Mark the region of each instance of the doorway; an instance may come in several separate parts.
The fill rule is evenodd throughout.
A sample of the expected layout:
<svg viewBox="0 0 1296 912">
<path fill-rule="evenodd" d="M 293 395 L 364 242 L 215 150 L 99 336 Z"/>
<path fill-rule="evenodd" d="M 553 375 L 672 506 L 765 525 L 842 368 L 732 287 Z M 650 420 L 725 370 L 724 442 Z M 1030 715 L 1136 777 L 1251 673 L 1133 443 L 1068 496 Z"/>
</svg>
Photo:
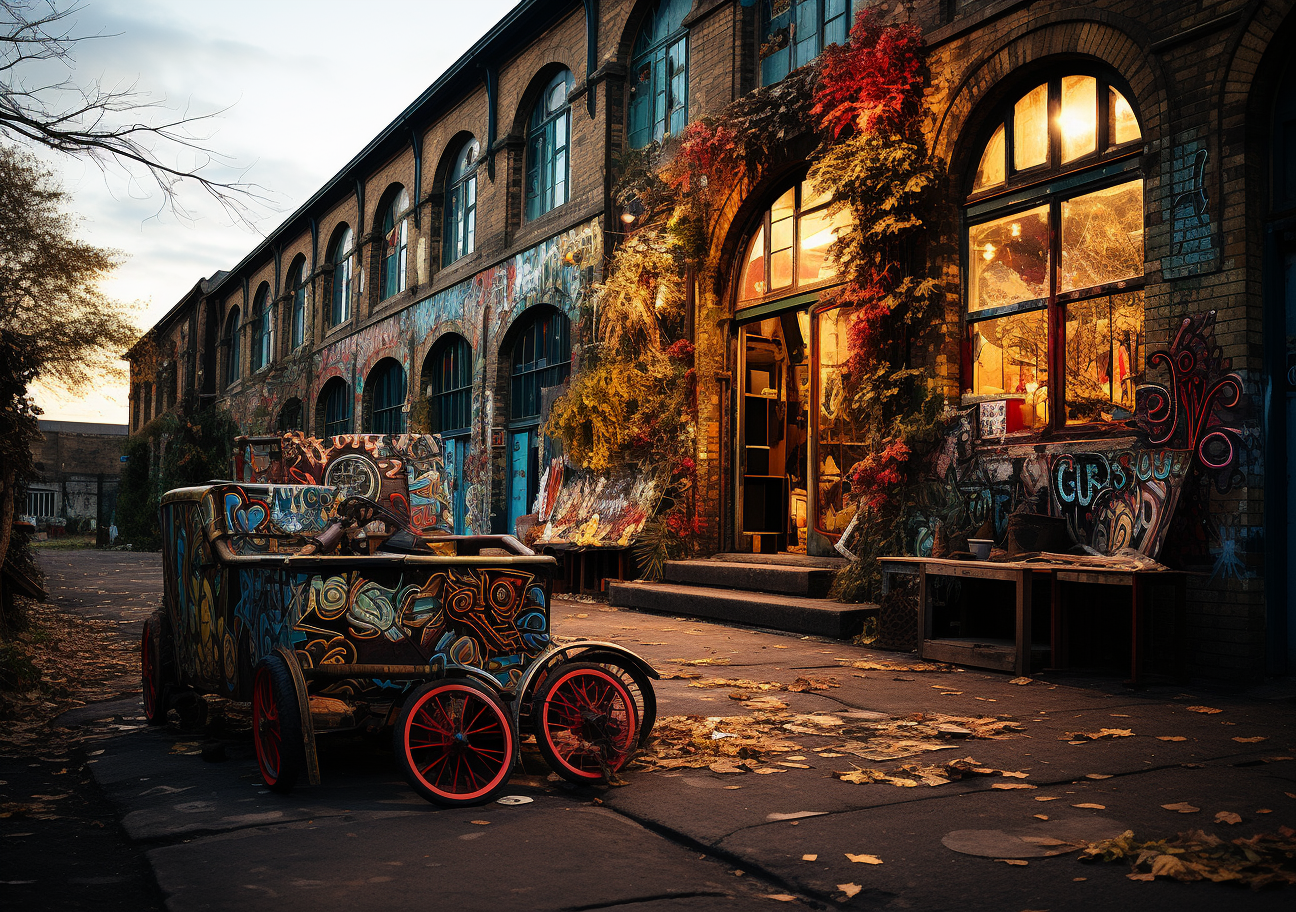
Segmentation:
<svg viewBox="0 0 1296 912">
<path fill-rule="evenodd" d="M 739 329 L 740 354 L 738 400 L 738 550 L 760 553 L 807 553 L 810 422 L 811 367 L 809 346 L 810 316 L 808 310 L 789 310 L 744 324 Z"/>
</svg>

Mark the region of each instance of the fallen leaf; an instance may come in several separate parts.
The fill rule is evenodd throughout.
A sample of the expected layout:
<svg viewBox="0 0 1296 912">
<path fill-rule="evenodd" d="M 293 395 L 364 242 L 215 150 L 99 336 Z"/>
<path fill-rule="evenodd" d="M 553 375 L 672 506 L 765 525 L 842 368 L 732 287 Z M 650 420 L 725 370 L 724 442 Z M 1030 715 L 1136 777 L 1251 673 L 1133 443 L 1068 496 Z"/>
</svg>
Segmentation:
<svg viewBox="0 0 1296 912">
<path fill-rule="evenodd" d="M 1104 780 L 1113 777 L 1109 774 L 1086 774 L 1085 778 L 1093 780 Z"/>
<path fill-rule="evenodd" d="M 838 884 L 837 888 L 843 892 L 847 898 L 853 897 L 859 893 L 862 888 L 860 885 L 853 883 L 849 883 L 845 884 Z"/>
<path fill-rule="evenodd" d="M 490 825 L 490 821 L 484 820 L 471 820 L 470 823 L 476 825 L 480 825 L 484 826 L 486 825 Z"/>
<path fill-rule="evenodd" d="M 739 877 L 744 876 L 745 872 L 741 870 L 732 870 L 731 874 Z"/>
<path fill-rule="evenodd" d="M 779 773 L 784 773 L 788 770 L 771 767 L 762 767 L 753 770 L 754 773 L 764 775 Z"/>
<path fill-rule="evenodd" d="M 818 757 L 828 759 L 835 758 L 839 758 L 845 755 L 840 753 L 830 752 L 821 752 L 817 754 Z"/>
<path fill-rule="evenodd" d="M 857 854 L 845 853 L 845 856 L 852 862 L 859 863 L 863 863 L 871 865 L 877 865 L 884 864 L 882 860 L 876 856 L 871 854 Z"/>
<path fill-rule="evenodd" d="M 804 854 L 801 860 L 811 862 L 818 860 L 818 854 Z"/>
<path fill-rule="evenodd" d="M 1093 809 L 1100 810 L 1107 809 L 1105 805 L 1094 803 L 1079 803 L 1077 804 L 1073 804 L 1072 807 L 1083 809 Z"/>
<path fill-rule="evenodd" d="M 1271 814 L 1273 810 L 1266 808 L 1256 809 L 1256 814 Z"/>
<path fill-rule="evenodd" d="M 1158 736 L 1158 740 L 1169 742 L 1182 742 L 1187 740 L 1187 738 L 1183 736 Z"/>
<path fill-rule="evenodd" d="M 1190 706 L 1186 709 L 1191 712 L 1206 714 L 1215 714 L 1223 712 L 1220 709 L 1206 706 Z"/>
<path fill-rule="evenodd" d="M 962 695 L 963 691 L 942 691 L 940 695 Z"/>
<path fill-rule="evenodd" d="M 1075 877 L 1074 879 L 1073 877 L 1073 882 L 1083 882 L 1087 880 L 1087 878 L 1085 877 Z"/>
<path fill-rule="evenodd" d="M 1222 811 L 1215 813 L 1214 822 L 1235 825 L 1241 823 L 1242 818 L 1237 813 L 1226 811 Z"/>
<path fill-rule="evenodd" d="M 1014 685 L 1019 685 L 1024 686 L 1033 683 L 1033 679 L 1024 676 L 1012 679 L 1007 683 Z"/>
<path fill-rule="evenodd" d="M 726 790 L 735 790 L 743 788 L 743 786 L 737 785 L 729 785 L 722 787 Z"/>
<path fill-rule="evenodd" d="M 807 764 L 787 761 L 776 761 L 779 765 L 799 769 L 811 769 L 814 768 Z"/>
<path fill-rule="evenodd" d="M 992 789 L 1001 790 L 1032 790 L 1037 788 L 1037 786 L 1025 783 L 996 783 L 991 786 Z"/>
<path fill-rule="evenodd" d="M 791 902 L 795 901 L 796 897 L 789 894 L 767 894 L 766 898 L 782 902 Z"/>
<path fill-rule="evenodd" d="M 767 815 L 766 820 L 772 822 L 793 820 L 817 816 L 827 815 L 830 812 L 818 811 L 798 811 L 800 812 L 780 813 L 771 813 Z"/>
<path fill-rule="evenodd" d="M 1040 801 L 1046 801 L 1059 800 L 1059 796 L 1037 796 L 1033 800 Z"/>
<path fill-rule="evenodd" d="M 1016 859 L 999 858 L 993 860 L 1015 866 L 1026 866 L 1030 863 L 1026 860 Z"/>
<path fill-rule="evenodd" d="M 1044 814 L 1035 814 L 1034 817 L 1038 819 L 1046 821 L 1049 820 L 1049 816 Z"/>
<path fill-rule="evenodd" d="M 1176 803 L 1160 805 L 1165 809 L 1179 813 L 1195 813 L 1200 811 L 1200 808 L 1192 805 L 1186 802 L 1178 802 Z"/>
<path fill-rule="evenodd" d="M 1254 736 L 1252 737 L 1236 737 L 1232 738 L 1235 742 L 1242 743 L 1258 743 L 1267 740 L 1267 737 L 1263 736 Z"/>
<path fill-rule="evenodd" d="M 1134 733 L 1127 729 L 1118 729 L 1104 728 L 1094 732 L 1066 732 L 1061 739 L 1082 742 L 1092 740 L 1110 739 L 1126 737 L 1132 737 Z"/>
<path fill-rule="evenodd" d="M 1030 773 L 1017 771 L 1002 771 L 1002 776 L 1010 778 L 1028 778 Z"/>
</svg>

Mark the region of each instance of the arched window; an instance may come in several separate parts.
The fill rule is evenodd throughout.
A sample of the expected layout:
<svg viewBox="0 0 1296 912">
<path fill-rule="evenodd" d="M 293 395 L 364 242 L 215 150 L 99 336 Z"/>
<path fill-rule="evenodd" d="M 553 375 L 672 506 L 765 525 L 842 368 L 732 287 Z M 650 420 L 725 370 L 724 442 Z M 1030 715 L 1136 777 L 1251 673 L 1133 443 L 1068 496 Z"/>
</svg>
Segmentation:
<svg viewBox="0 0 1296 912">
<path fill-rule="evenodd" d="M 429 405 L 431 431 L 442 436 L 446 465 L 446 473 L 452 483 L 452 508 L 455 534 L 467 534 L 465 488 L 463 470 L 469 452 L 471 425 L 472 362 L 471 349 L 466 339 L 456 334 L 448 334 L 437 341 L 423 366 Z"/>
<path fill-rule="evenodd" d="M 827 45 L 845 43 L 852 25 L 851 0 L 760 0 L 761 13 L 759 54 L 762 86 L 769 86 L 783 79 L 789 72 L 812 62 Z"/>
<path fill-rule="evenodd" d="M 330 325 L 336 325 L 346 322 L 351 317 L 353 265 L 354 255 L 354 236 L 350 227 L 344 225 L 337 235 L 330 256 L 330 262 L 334 265 L 330 314 Z"/>
<path fill-rule="evenodd" d="M 306 310 L 306 262 L 304 256 L 300 255 L 294 261 L 289 271 L 288 286 L 291 297 L 291 313 L 290 342 L 291 350 L 295 351 L 305 343 Z"/>
<path fill-rule="evenodd" d="M 466 142 L 457 156 L 453 167 L 447 176 L 445 195 L 445 242 L 443 250 L 443 264 L 448 265 L 473 251 L 475 247 L 475 223 L 477 196 L 477 184 L 476 169 L 480 149 L 478 141 L 474 138 Z"/>
<path fill-rule="evenodd" d="M 304 430 L 304 410 L 301 400 L 295 397 L 288 400 L 282 408 L 278 417 L 277 426 L 280 433 L 297 430 Z"/>
<path fill-rule="evenodd" d="M 1137 117 L 1122 91 L 1102 75 L 1075 72 L 1043 81 L 1004 107 L 978 160 L 965 210 L 963 277 L 968 328 L 963 391 L 979 398 L 1008 400 L 1008 427 L 1039 430 L 1059 426 L 1130 419 L 1144 368 L 1144 193 L 1140 167 L 1141 133 Z"/>
<path fill-rule="evenodd" d="M 240 335 L 240 313 L 238 307 L 233 307 L 227 319 L 225 338 L 225 342 L 227 346 L 226 385 L 231 384 L 240 378 L 241 370 Z"/>
<path fill-rule="evenodd" d="M 264 282 L 259 286 L 254 298 L 252 317 L 251 369 L 254 374 L 270 364 L 272 347 L 272 306 L 269 300 L 270 290 L 268 283 Z"/>
<path fill-rule="evenodd" d="M 321 432 L 320 436 L 327 438 L 351 433 L 351 397 L 349 389 L 345 381 L 338 377 L 334 377 L 327 382 L 322 389 L 317 407 L 317 425 Z"/>
<path fill-rule="evenodd" d="M 660 0 L 649 12 L 635 39 L 630 66 L 628 112 L 628 140 L 631 148 L 640 148 L 655 140 L 660 141 L 666 135 L 679 133 L 687 123 L 688 65 L 687 32 L 682 23 L 692 5 L 691 0 Z"/>
<path fill-rule="evenodd" d="M 386 358 L 378 363 L 369 375 L 366 385 L 370 408 L 369 432 L 385 434 L 401 434 L 405 429 L 406 374 L 403 367 L 396 359 Z"/>
<path fill-rule="evenodd" d="M 528 220 L 535 219 L 566 202 L 569 196 L 569 169 L 568 150 L 570 135 L 570 114 L 568 94 L 572 85 L 572 73 L 564 69 L 546 85 L 532 111 L 527 132 L 527 148 L 525 213 Z"/>
<path fill-rule="evenodd" d="M 383 214 L 382 232 L 384 237 L 384 251 L 381 266 L 381 298 L 386 299 L 404 290 L 407 285 L 408 218 L 405 214 L 409 207 L 409 197 L 407 191 L 401 187 Z"/>
<path fill-rule="evenodd" d="M 805 180 L 786 190 L 764 214 L 748 244 L 741 268 L 738 290 L 739 308 L 760 301 L 785 297 L 836 280 L 837 266 L 828 257 L 829 248 L 841 232 L 850 228 L 852 220 L 848 210 L 829 213 L 829 195 L 816 193 L 811 183 Z"/>
<path fill-rule="evenodd" d="M 511 356 L 509 475 L 509 533 L 515 532 L 517 519 L 529 512 L 537 494 L 539 481 L 541 436 L 539 432 L 543 389 L 564 383 L 570 372 L 569 322 L 566 316 L 549 307 L 536 307 L 526 317 L 514 339 Z"/>
</svg>

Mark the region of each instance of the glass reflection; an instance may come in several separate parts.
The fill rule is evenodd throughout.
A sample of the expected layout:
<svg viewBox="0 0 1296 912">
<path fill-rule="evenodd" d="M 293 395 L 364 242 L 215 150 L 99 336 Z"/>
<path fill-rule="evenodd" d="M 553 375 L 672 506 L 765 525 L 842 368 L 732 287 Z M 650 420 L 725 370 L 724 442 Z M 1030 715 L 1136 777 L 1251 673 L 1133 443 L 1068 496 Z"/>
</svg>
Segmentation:
<svg viewBox="0 0 1296 912">
<path fill-rule="evenodd" d="M 1114 88 L 1109 87 L 1109 94 L 1110 140 L 1112 145 L 1118 145 L 1137 140 L 1141 138 L 1141 131 L 1136 117 L 1130 105 L 1121 93 Z"/>
<path fill-rule="evenodd" d="M 1066 420 L 1069 425 L 1098 421 L 1127 420 L 1132 417 L 1135 404 L 1135 388 L 1142 381 L 1144 369 L 1144 312 L 1142 292 L 1110 296 L 1069 304 L 1066 311 Z"/>
<path fill-rule="evenodd" d="M 995 131 L 987 145 L 977 170 L 973 188 L 974 191 L 997 185 L 1005 180 L 1005 134 L 1004 127 L 1001 123 Z"/>
<path fill-rule="evenodd" d="M 844 209 L 831 215 L 826 208 L 801 216 L 799 225 L 798 282 L 802 284 L 812 283 L 831 278 L 837 275 L 837 267 L 828 254 L 829 249 L 840 233 L 851 225 L 852 219 L 849 211 Z"/>
<path fill-rule="evenodd" d="M 1061 84 L 1061 109 L 1058 120 L 1061 137 L 1062 162 L 1069 162 L 1095 151 L 1097 131 L 1097 82 L 1093 77 L 1073 75 L 1064 77 Z"/>
<path fill-rule="evenodd" d="M 760 298 L 765 291 L 764 250 L 764 227 L 762 226 L 757 232 L 750 243 L 744 265 L 740 286 L 740 300 L 748 300 Z"/>
<path fill-rule="evenodd" d="M 855 513 L 856 501 L 851 495 L 850 472 L 854 465 L 866 456 L 866 429 L 857 427 L 853 419 L 854 410 L 849 407 L 849 372 L 845 369 L 849 358 L 849 312 L 838 308 L 815 315 L 818 350 L 818 401 L 816 434 L 818 471 L 817 510 L 817 529 L 835 538 L 843 532 Z"/>
<path fill-rule="evenodd" d="M 1139 179 L 1064 201 L 1061 205 L 1061 226 L 1062 240 L 1060 290 L 1065 291 L 1089 287 L 1142 275 L 1144 270 L 1143 221 L 1143 181 Z"/>
<path fill-rule="evenodd" d="M 969 229 L 969 260 L 971 273 L 969 283 L 969 311 L 973 312 L 1020 302 L 1043 299 L 1048 295 L 1050 261 L 1048 208 L 1044 206 L 974 226 Z"/>
<path fill-rule="evenodd" d="M 1044 427 L 1048 420 L 1048 336 L 1047 313 L 1044 309 L 994 319 L 984 320 L 972 324 L 973 379 L 971 393 L 975 395 L 1005 397 L 1010 399 L 1009 407 L 1019 409 L 1022 428 Z"/>
<path fill-rule="evenodd" d="M 1014 107 L 1014 169 L 1020 170 L 1044 164 L 1047 160 L 1048 142 L 1048 87 L 1045 83 L 1033 90 L 1018 101 Z"/>
</svg>

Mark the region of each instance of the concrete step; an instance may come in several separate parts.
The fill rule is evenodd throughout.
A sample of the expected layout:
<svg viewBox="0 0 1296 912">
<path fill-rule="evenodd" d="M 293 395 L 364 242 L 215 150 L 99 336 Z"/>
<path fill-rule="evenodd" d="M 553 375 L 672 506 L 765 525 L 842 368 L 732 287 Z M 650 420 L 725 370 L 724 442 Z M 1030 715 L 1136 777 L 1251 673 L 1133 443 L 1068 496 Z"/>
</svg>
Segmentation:
<svg viewBox="0 0 1296 912">
<path fill-rule="evenodd" d="M 852 638 L 862 630 L 866 617 L 876 614 L 877 608 L 871 605 L 850 605 L 830 600 L 670 583 L 628 582 L 608 581 L 608 592 L 611 605 L 674 615 L 733 622 L 796 633 L 841 638 Z"/>
<path fill-rule="evenodd" d="M 710 556 L 708 560 L 759 564 L 836 569 L 842 569 L 848 562 L 845 558 L 812 556 L 785 552 L 766 554 L 747 552 L 721 552 Z"/>
<path fill-rule="evenodd" d="M 744 561 L 695 559 L 666 562 L 663 571 L 663 581 L 722 588 L 803 596 L 815 599 L 826 598 L 836 571 L 828 568 Z"/>
</svg>

